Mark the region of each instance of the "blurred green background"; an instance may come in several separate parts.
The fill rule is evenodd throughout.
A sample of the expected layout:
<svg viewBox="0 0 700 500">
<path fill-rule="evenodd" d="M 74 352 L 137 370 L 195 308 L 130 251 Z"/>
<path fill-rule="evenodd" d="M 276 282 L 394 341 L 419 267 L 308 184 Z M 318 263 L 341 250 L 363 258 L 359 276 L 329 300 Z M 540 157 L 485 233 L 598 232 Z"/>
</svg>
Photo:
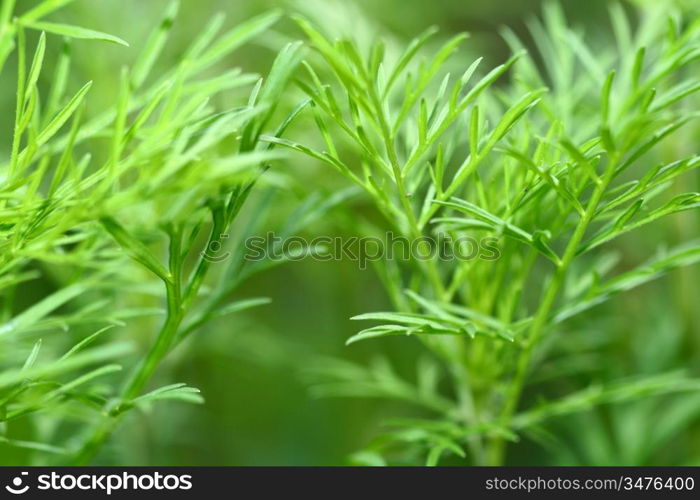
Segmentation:
<svg viewBox="0 0 700 500">
<path fill-rule="evenodd" d="M 386 417 L 406 414 L 406 408 L 382 401 L 316 399 L 309 392 L 304 369 L 318 357 L 331 356 L 364 363 L 378 356 L 387 356 L 408 373 L 421 352 L 417 343 L 402 338 L 344 347 L 345 340 L 357 330 L 350 316 L 388 307 L 388 301 L 371 269 L 361 270 L 353 262 L 315 262 L 307 260 L 287 264 L 256 276 L 239 289 L 239 297 L 269 296 L 273 303 L 248 313 L 216 322 L 176 352 L 159 375 L 163 381 L 183 381 L 202 390 L 208 404 L 201 406 L 169 404 L 158 405 L 150 415 L 132 415 L 100 459 L 104 463 L 183 465 L 330 465 L 346 463 L 347 457 L 378 434 Z M 271 0 L 183 0 L 178 23 L 160 64 L 168 68 L 216 11 L 224 11 L 228 26 L 271 8 L 332 16 L 333 29 L 355 29 L 362 15 L 380 32 L 405 41 L 434 23 L 445 37 L 463 30 L 472 34 L 464 49 L 470 54 L 486 55 L 491 64 L 502 60 L 508 51 L 497 30 L 504 24 L 524 34 L 528 18 L 539 14 L 542 2 L 535 0 L 400 0 L 290 3 Z M 700 364 L 700 315 L 698 308 L 698 266 L 673 274 L 579 318 L 576 328 L 615 332 L 606 347 L 623 366 L 601 367 L 601 372 L 655 371 L 657 363 L 697 370 Z M 120 65 L 131 62 L 165 7 L 166 0 L 80 0 L 50 18 L 107 31 L 129 41 L 134 50 L 103 44 L 75 43 L 73 84 L 95 80 L 88 108 L 98 109 L 115 98 Z M 639 459 L 634 448 L 649 430 L 641 423 L 626 418 L 628 429 L 619 429 L 620 412 L 640 412 L 655 419 L 664 414 L 663 405 L 658 401 L 643 407 L 606 409 L 556 423 L 552 429 L 567 445 L 552 451 L 541 443 L 523 442 L 509 459 L 513 463 L 543 464 L 548 463 L 624 463 Z M 286 188 L 272 188 L 276 209 L 269 219 L 273 228 L 314 190 L 325 192 L 344 184 L 332 171 L 296 157 L 277 172 L 287 180 Z M 240 51 L 230 65 L 264 73 L 284 41 L 302 36 L 287 19 L 253 46 Z M 607 2 L 603 0 L 563 1 L 570 22 L 584 28 L 593 42 L 604 43 L 608 37 Z M 649 463 L 700 462 L 700 422 L 689 417 L 689 432 L 660 454 L 642 459 Z M 659 239 L 697 230 L 698 216 L 679 217 L 676 224 L 624 239 L 626 255 L 647 254 Z M 330 216 L 316 224 L 306 236 L 341 234 Z M 0 81 L 0 110 L 13 109 L 12 82 Z M 0 115 L 2 130 L 10 130 L 11 114 Z M 576 431 L 585 425 L 592 436 L 584 443 Z M 10 137 L 6 134 L 0 137 L 0 148 L 8 150 Z M 9 65 L 2 78 L 11 79 L 14 69 Z M 32 6 L 32 1 L 20 0 L 20 9 Z M 625 432 L 636 433 L 631 441 L 624 441 Z M 351 209 L 362 210 L 361 201 Z"/>
</svg>

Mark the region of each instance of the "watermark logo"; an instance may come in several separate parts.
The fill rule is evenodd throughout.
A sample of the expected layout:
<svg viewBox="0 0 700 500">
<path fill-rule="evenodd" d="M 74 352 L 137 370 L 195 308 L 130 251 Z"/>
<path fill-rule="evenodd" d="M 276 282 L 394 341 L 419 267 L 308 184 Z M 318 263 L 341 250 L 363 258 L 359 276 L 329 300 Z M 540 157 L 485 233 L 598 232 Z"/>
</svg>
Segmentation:
<svg viewBox="0 0 700 500">
<path fill-rule="evenodd" d="M 159 472 L 149 473 L 131 473 L 127 472 L 107 474 L 94 474 L 90 473 L 82 474 L 75 472 L 66 473 L 53 471 L 49 474 L 41 474 L 30 480 L 28 472 L 21 472 L 19 476 L 13 477 L 5 487 L 6 491 L 13 495 L 23 495 L 31 489 L 33 494 L 44 491 L 50 492 L 63 491 L 87 491 L 104 493 L 108 496 L 121 491 L 147 491 L 167 493 L 176 490 L 191 490 L 193 487 L 192 474 L 163 474 Z"/>
<path fill-rule="evenodd" d="M 226 260 L 230 257 L 231 253 L 223 250 L 223 243 L 221 240 L 229 239 L 229 235 L 224 233 L 219 236 L 218 240 L 214 240 L 210 242 L 205 250 L 201 252 L 201 256 L 206 260 L 213 263 L 217 263 L 222 262 Z"/>
<path fill-rule="evenodd" d="M 337 261 L 344 260 L 358 263 L 359 269 L 365 269 L 369 263 L 385 260 L 401 262 L 442 261 L 467 261 L 478 260 L 493 261 L 500 258 L 499 239 L 492 236 L 477 238 L 465 235 L 457 237 L 446 233 L 438 233 L 433 236 L 422 236 L 418 238 L 409 238 L 389 232 L 381 236 L 361 237 L 354 236 L 346 237 L 317 236 L 309 240 L 299 236 L 281 236 L 269 231 L 266 236 L 251 236 L 244 241 L 244 260 L 249 262 L 268 261 L 276 262 L 309 259 L 320 261 Z M 214 263 L 223 262 L 231 256 L 230 252 L 224 251 L 222 240 L 227 239 L 228 234 L 221 234 L 218 239 L 211 242 L 201 254 L 205 260 Z"/>
<path fill-rule="evenodd" d="M 21 472 L 21 475 L 16 477 L 12 480 L 11 485 L 6 485 L 5 488 L 7 491 L 15 495 L 20 495 L 26 493 L 29 489 L 29 485 L 24 485 L 23 476 L 28 476 L 28 472 Z"/>
</svg>

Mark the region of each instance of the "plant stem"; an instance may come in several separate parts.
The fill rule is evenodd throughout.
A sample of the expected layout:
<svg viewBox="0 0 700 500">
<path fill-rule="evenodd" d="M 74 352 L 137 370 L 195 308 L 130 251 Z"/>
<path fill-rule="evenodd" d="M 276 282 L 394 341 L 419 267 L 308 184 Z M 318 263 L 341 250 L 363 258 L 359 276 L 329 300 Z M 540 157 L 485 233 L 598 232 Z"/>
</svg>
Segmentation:
<svg viewBox="0 0 700 500">
<path fill-rule="evenodd" d="M 396 184 L 402 208 L 406 215 L 410 236 L 418 241 L 423 235 L 422 229 L 414 213 L 404 181 L 403 173 L 394 144 L 394 140 L 374 87 L 370 85 L 370 95 L 376 108 L 378 120 Z M 455 390 L 457 394 L 466 424 L 478 425 L 478 415 L 474 403 L 474 398 L 470 387 L 468 367 L 459 358 L 453 359 L 449 348 L 442 342 L 437 345 L 427 340 L 426 345 L 449 363 L 452 367 L 450 372 Z M 434 259 L 429 259 L 421 266 L 430 283 L 437 300 L 442 302 L 447 299 L 448 293 L 440 275 L 439 270 Z M 478 436 L 468 442 L 477 462 L 482 462 L 483 450 L 481 440 Z M 458 350 L 461 353 L 464 344 L 462 339 L 456 339 Z"/>
<path fill-rule="evenodd" d="M 140 395 L 143 389 L 169 351 L 184 316 L 178 300 L 174 295 L 174 286 L 168 286 L 168 309 L 167 318 L 157 337 L 156 341 L 125 387 L 119 399 L 121 403 L 111 410 L 83 445 L 72 461 L 74 465 L 84 465 L 91 461 L 105 442 L 113 432 L 126 413 L 120 410 L 120 405 Z"/>
<path fill-rule="evenodd" d="M 499 420 L 502 427 L 507 428 L 520 400 L 523 391 L 535 348 L 544 334 L 553 306 L 561 288 L 564 283 L 570 267 L 576 256 L 578 247 L 586 233 L 588 228 L 593 220 L 598 206 L 614 176 L 618 158 L 617 154 L 612 154 L 604 176 L 600 183 L 596 184 L 585 211 L 568 242 L 561 260 L 551 281 L 545 290 L 544 295 L 535 315 L 527 337 L 524 342 L 524 348 L 518 358 L 515 373 L 506 396 Z M 489 452 L 489 465 L 502 465 L 505 453 L 505 440 L 500 435 L 493 438 Z"/>
<path fill-rule="evenodd" d="M 423 235 L 409 199 L 410 196 L 407 191 L 405 185 L 402 171 L 394 143 L 393 137 L 374 86 L 370 85 L 370 89 L 369 93 L 376 109 L 378 119 L 383 139 L 392 170 L 402 208 L 406 216 L 410 236 L 416 240 L 420 239 Z M 436 294 L 438 300 L 443 300 L 446 290 L 434 261 L 430 258 L 422 267 Z"/>
<path fill-rule="evenodd" d="M 170 277 L 163 280 L 166 290 L 167 308 L 166 319 L 158 335 L 155 343 L 125 386 L 119 398 L 119 402 L 100 423 L 72 460 L 74 465 L 82 465 L 91 461 L 104 443 L 114 431 L 126 412 L 122 411 L 122 406 L 139 396 L 152 376 L 175 343 L 179 330 L 188 310 L 202 283 L 210 264 L 204 256 L 200 256 L 200 261 L 190 280 L 183 297 L 181 288 L 182 278 L 182 226 L 171 228 L 170 237 L 169 257 Z M 220 240 L 222 230 L 225 224 L 220 212 L 212 209 L 213 225 L 207 245 Z"/>
</svg>

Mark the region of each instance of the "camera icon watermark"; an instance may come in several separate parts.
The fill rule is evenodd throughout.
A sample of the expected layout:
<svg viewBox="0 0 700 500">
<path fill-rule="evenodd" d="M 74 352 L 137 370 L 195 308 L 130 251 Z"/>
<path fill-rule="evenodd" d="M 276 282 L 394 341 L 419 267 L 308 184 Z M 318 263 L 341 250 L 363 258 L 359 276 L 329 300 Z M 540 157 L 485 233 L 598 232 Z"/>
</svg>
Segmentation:
<svg viewBox="0 0 700 500">
<path fill-rule="evenodd" d="M 21 472 L 21 475 L 16 477 L 12 479 L 12 485 L 6 485 L 5 488 L 9 493 L 16 495 L 20 495 L 26 493 L 29 489 L 29 485 L 24 485 L 23 477 L 28 476 L 28 472 Z"/>
<path fill-rule="evenodd" d="M 206 249 L 201 252 L 201 256 L 207 261 L 214 263 L 219 263 L 228 259 L 231 254 L 227 251 L 222 251 L 224 248 L 222 240 L 228 239 L 229 235 L 225 233 L 222 233 L 217 240 L 213 240 L 207 245 Z"/>
</svg>

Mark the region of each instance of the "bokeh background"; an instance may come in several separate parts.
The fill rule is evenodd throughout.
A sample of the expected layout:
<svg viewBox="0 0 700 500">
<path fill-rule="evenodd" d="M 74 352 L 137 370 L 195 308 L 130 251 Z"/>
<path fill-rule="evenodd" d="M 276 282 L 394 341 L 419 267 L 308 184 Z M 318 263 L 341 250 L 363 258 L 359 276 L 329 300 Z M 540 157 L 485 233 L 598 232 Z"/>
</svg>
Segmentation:
<svg viewBox="0 0 700 500">
<path fill-rule="evenodd" d="M 409 373 L 421 350 L 416 342 L 403 338 L 345 346 L 345 340 L 357 331 L 350 316 L 390 306 L 371 268 L 362 271 L 354 262 L 317 262 L 306 260 L 286 264 L 254 277 L 238 290 L 239 297 L 268 296 L 272 304 L 214 323 L 175 353 L 159 376 L 164 380 L 184 381 L 201 389 L 208 402 L 202 406 L 162 404 L 149 415 L 131 415 L 100 460 L 104 463 L 183 465 L 331 465 L 347 463 L 348 457 L 380 432 L 387 416 L 410 415 L 404 407 L 378 400 L 318 399 L 309 388 L 308 366 L 327 356 L 365 363 L 384 355 Z M 403 42 L 431 25 L 438 25 L 444 38 L 462 30 L 471 33 L 465 57 L 484 55 L 491 66 L 507 57 L 507 48 L 497 32 L 503 24 L 525 34 L 528 19 L 540 13 L 540 0 L 347 0 L 343 3 L 302 1 L 297 3 L 274 0 L 183 0 L 178 22 L 160 65 L 168 68 L 216 11 L 226 12 L 228 26 L 271 8 L 305 12 L 330 30 L 368 29 Z M 653 372 L 660 366 L 700 370 L 700 270 L 697 266 L 668 275 L 578 319 L 580 328 L 609 332 L 606 358 L 641 373 Z M 652 464 L 700 463 L 700 401 L 688 395 L 687 408 L 674 418 L 687 419 L 687 431 L 650 456 L 641 448 L 653 424 L 666 415 L 662 402 L 645 402 L 588 413 L 554 423 L 551 430 L 565 445 L 547 447 L 546 442 L 523 442 L 512 455 L 509 462 L 535 464 L 632 463 L 636 461 Z M 112 102 L 117 92 L 119 67 L 132 61 L 166 5 L 166 0 L 79 0 L 50 18 L 102 30 L 128 40 L 134 50 L 104 44 L 75 43 L 73 84 L 95 80 L 88 111 Z M 344 186 L 344 181 L 326 167 L 295 157 L 272 172 L 278 177 L 262 190 L 276 198 L 269 225 L 276 228 L 313 191 L 324 193 Z M 284 20 L 270 33 L 239 52 L 228 64 L 264 74 L 282 43 L 302 36 L 291 21 Z M 647 254 L 661 241 L 698 233 L 698 215 L 685 215 L 662 227 L 624 239 L 621 253 L 632 258 Z M 607 5 L 605 0 L 563 1 L 568 19 L 587 33 L 587 39 L 604 44 L 610 38 Z M 328 215 L 305 230 L 303 236 L 352 234 L 341 230 L 342 213 Z M 12 82 L 0 80 L 0 110 L 13 110 Z M 1 130 L 10 130 L 11 112 L 0 115 Z M 41 282 L 23 300 L 44 294 Z M 8 151 L 10 136 L 0 135 L 0 148 Z M 345 209 L 366 210 L 361 199 Z M 687 1 L 681 7 L 691 12 L 697 1 Z M 4 80 L 14 75 L 11 64 L 2 75 Z M 583 363 L 601 363 L 601 358 L 581 358 Z M 19 0 L 21 10 L 34 2 Z M 576 429 L 587 428 L 585 441 Z M 700 186 L 698 177 L 687 181 Z M 634 16 L 631 3 L 624 7 Z"/>
</svg>

